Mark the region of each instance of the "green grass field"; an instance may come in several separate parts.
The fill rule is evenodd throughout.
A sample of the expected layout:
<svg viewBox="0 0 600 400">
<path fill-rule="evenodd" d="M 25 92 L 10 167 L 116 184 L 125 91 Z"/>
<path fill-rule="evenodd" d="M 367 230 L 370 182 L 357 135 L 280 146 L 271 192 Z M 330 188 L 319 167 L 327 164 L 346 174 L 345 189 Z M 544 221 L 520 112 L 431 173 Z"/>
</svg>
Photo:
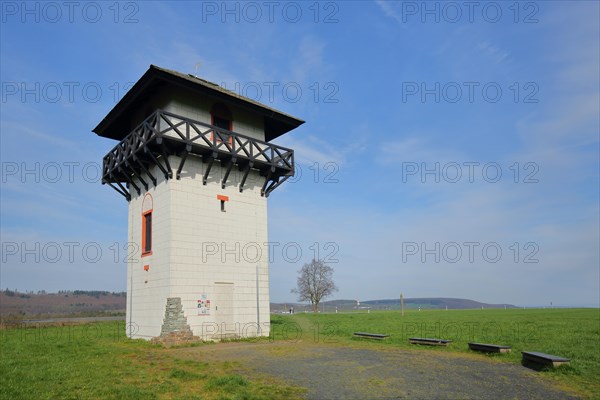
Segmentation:
<svg viewBox="0 0 600 400">
<path fill-rule="evenodd" d="M 230 362 L 208 363 L 177 358 L 170 354 L 170 349 L 141 340 L 130 340 L 125 337 L 125 322 L 101 322 L 83 325 L 0 330 L 0 399 L 237 399 L 279 399 L 298 398 L 299 389 L 287 387 L 280 382 L 260 381 L 250 381 L 240 373 L 243 369 L 240 365 Z"/>
<path fill-rule="evenodd" d="M 300 398 L 303 390 L 287 386 L 282 382 L 265 378 L 249 379 L 244 376 L 244 366 L 229 362 L 210 363 L 180 359 L 171 354 L 171 350 L 139 340 L 129 340 L 124 337 L 124 323 L 106 322 L 78 326 L 18 328 L 0 330 L 0 398 L 21 399 L 68 398 L 116 398 L 135 399 L 148 398 L 257 399 Z M 272 338 L 262 340 L 289 341 L 304 345 L 316 342 L 340 346 L 363 346 L 381 348 L 408 348 L 419 351 L 472 353 L 472 357 L 490 357 L 495 362 L 520 363 L 522 350 L 539 351 L 571 358 L 571 365 L 540 372 L 565 387 L 576 390 L 585 398 L 600 399 L 600 309 L 510 309 L 508 310 L 408 311 L 403 318 L 397 311 L 325 314 L 272 315 Z M 469 351 L 466 344 L 470 341 L 511 345 L 513 353 L 489 356 Z M 408 338 L 414 336 L 450 339 L 454 342 L 447 348 L 409 345 Z M 390 334 L 384 342 L 351 338 L 354 331 Z"/>
</svg>

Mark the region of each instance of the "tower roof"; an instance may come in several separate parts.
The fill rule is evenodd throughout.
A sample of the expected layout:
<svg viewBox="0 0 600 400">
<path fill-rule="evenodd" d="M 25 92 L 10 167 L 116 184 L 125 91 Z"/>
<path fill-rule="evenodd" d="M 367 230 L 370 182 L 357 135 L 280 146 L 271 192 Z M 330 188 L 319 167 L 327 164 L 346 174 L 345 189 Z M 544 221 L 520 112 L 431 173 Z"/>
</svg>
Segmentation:
<svg viewBox="0 0 600 400">
<path fill-rule="evenodd" d="M 304 121 L 226 89 L 216 84 L 190 74 L 186 74 L 152 65 L 148 69 L 145 73 L 92 131 L 98 135 L 112 139 L 121 140 L 130 132 L 129 120 L 131 113 L 141 106 L 151 94 L 169 87 L 180 87 L 208 97 L 218 100 L 263 116 L 265 129 L 265 141 L 270 141 L 300 126 Z"/>
</svg>

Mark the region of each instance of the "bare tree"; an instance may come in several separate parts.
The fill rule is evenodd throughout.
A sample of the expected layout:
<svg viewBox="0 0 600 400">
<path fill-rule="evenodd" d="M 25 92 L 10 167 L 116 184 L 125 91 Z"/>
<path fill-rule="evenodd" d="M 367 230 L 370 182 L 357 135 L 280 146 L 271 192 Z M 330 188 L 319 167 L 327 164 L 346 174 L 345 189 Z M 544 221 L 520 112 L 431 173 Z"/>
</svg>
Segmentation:
<svg viewBox="0 0 600 400">
<path fill-rule="evenodd" d="M 312 305 L 314 312 L 317 312 L 320 301 L 324 298 L 329 296 L 338 289 L 333 281 L 333 268 L 327 265 L 321 260 L 317 260 L 313 259 L 310 263 L 306 264 L 298 271 L 299 275 L 297 279 L 297 287 L 290 292 L 298 294 L 298 301 L 309 301 Z"/>
</svg>

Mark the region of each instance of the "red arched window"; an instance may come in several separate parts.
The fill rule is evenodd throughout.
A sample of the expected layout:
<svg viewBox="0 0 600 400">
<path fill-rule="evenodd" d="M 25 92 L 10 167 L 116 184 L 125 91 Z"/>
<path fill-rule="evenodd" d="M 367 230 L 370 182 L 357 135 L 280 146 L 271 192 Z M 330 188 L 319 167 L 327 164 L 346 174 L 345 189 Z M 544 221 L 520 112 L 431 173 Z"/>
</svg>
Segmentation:
<svg viewBox="0 0 600 400">
<path fill-rule="evenodd" d="M 152 254 L 152 221 L 153 203 L 153 199 L 151 194 L 147 193 L 144 197 L 142 203 L 142 257 Z"/>
<path fill-rule="evenodd" d="M 233 131 L 233 120 L 231 112 L 225 104 L 221 103 L 217 103 L 212 106 L 211 113 L 211 124 L 219 128 L 229 131 Z M 232 137 L 220 131 L 221 136 L 227 138 L 228 144 L 232 145 Z M 218 136 L 216 141 L 221 142 Z"/>
</svg>

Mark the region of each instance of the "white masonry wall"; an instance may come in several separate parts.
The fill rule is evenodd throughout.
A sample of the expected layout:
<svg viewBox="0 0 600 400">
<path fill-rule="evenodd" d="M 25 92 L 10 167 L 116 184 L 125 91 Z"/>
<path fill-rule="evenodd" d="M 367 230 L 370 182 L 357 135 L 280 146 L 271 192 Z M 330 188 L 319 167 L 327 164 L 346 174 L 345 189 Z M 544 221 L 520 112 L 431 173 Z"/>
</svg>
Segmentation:
<svg viewBox="0 0 600 400">
<path fill-rule="evenodd" d="M 267 231 L 267 199 L 259 194 L 265 178 L 252 169 L 241 194 L 238 187 L 243 174 L 234 165 L 225 188 L 220 188 L 226 169 L 215 160 L 206 186 L 201 183 L 206 166 L 199 157 L 189 155 L 179 179 L 166 180 L 156 165 L 150 170 L 159 182 L 155 188 L 150 182 L 149 190 L 138 195 L 134 189 L 130 190 L 128 235 L 132 254 L 128 261 L 127 333 L 130 337 L 149 339 L 161 335 L 167 297 L 180 297 L 187 320 L 194 334 L 204 339 L 220 339 L 224 337 L 269 336 L 269 297 Z M 210 111 L 215 101 L 178 89 L 173 90 L 148 100 L 148 108 L 141 111 L 131 120 L 140 121 L 157 108 L 209 124 L 211 120 Z M 242 109 L 231 107 L 234 132 L 264 141 L 264 119 Z M 153 205 L 152 254 L 141 256 L 143 203 L 145 196 L 151 196 Z M 181 159 L 172 155 L 169 159 L 174 175 Z M 218 195 L 228 197 L 223 213 Z"/>
<path fill-rule="evenodd" d="M 138 110 L 131 116 L 131 130 L 137 127 L 140 123 L 157 109 L 162 109 L 162 110 L 208 124 L 212 124 L 210 111 L 216 101 L 182 89 L 177 89 L 171 88 L 161 93 L 148 98 L 146 102 L 145 107 Z M 237 133 L 263 141 L 265 140 L 264 127 L 264 119 L 244 109 L 236 107 L 230 106 L 229 107 L 233 117 L 233 131 Z"/>
<path fill-rule="evenodd" d="M 243 193 L 239 192 L 238 185 L 242 175 L 234 166 L 225 188 L 220 188 L 225 169 L 215 160 L 206 186 L 201 183 L 206 165 L 199 157 L 188 156 L 180 180 L 172 179 L 166 181 L 156 166 L 152 172 L 159 182 L 155 188 L 150 185 L 148 193 L 139 195 L 133 189 L 129 209 L 129 240 L 139 251 L 128 263 L 128 299 L 127 310 L 128 336 L 149 339 L 160 335 L 167 297 L 181 297 L 184 313 L 194 334 L 204 339 L 219 339 L 227 337 L 269 336 L 269 297 L 267 231 L 267 199 L 259 195 L 264 180 L 255 169 L 250 172 Z M 148 195 L 152 195 L 153 211 L 152 255 L 141 257 L 143 199 Z M 179 157 L 172 156 L 168 159 L 175 170 L 179 165 Z M 218 195 L 228 197 L 223 213 Z M 148 271 L 144 271 L 144 265 L 148 265 Z"/>
<path fill-rule="evenodd" d="M 128 215 L 129 221 L 128 226 L 127 261 L 128 266 L 127 283 L 127 291 L 126 332 L 129 337 L 149 339 L 153 337 L 159 336 L 166 304 L 166 299 L 170 294 L 170 267 L 171 248 L 169 240 L 172 222 L 170 216 L 170 208 L 171 198 L 168 186 L 158 167 L 154 166 L 151 171 L 158 181 L 158 186 L 149 185 L 149 190 L 138 195 L 136 191 L 132 189 Z M 145 198 L 152 201 L 152 254 L 142 256 L 142 220 L 143 206 Z M 144 270 L 144 265 L 148 265 L 148 271 Z"/>
<path fill-rule="evenodd" d="M 242 194 L 238 188 L 239 173 L 231 174 L 225 189 L 221 189 L 221 181 L 226 169 L 214 164 L 206 186 L 202 184 L 202 176 L 207 165 L 195 157 L 188 157 L 180 180 L 170 180 L 172 227 L 171 234 L 171 297 L 181 297 L 184 311 L 194 334 L 205 339 L 227 337 L 256 336 L 260 322 L 260 335 L 269 335 L 269 299 L 267 237 L 267 199 L 259 194 L 264 178 L 259 176 L 258 171 L 251 171 Z M 198 300 L 211 300 L 209 309 L 199 309 Z M 221 202 L 216 196 L 227 196 L 225 211 L 221 211 Z M 178 157 L 172 157 L 173 162 L 178 162 Z"/>
<path fill-rule="evenodd" d="M 216 101 L 195 94 L 179 90 L 173 90 L 165 95 L 169 99 L 156 99 L 155 103 L 160 104 L 162 109 L 169 112 L 201 122 L 208 124 L 212 124 L 210 111 Z M 240 134 L 264 141 L 265 140 L 264 129 L 264 119 L 244 109 L 229 106 L 231 112 L 233 117 L 233 131 Z"/>
</svg>

